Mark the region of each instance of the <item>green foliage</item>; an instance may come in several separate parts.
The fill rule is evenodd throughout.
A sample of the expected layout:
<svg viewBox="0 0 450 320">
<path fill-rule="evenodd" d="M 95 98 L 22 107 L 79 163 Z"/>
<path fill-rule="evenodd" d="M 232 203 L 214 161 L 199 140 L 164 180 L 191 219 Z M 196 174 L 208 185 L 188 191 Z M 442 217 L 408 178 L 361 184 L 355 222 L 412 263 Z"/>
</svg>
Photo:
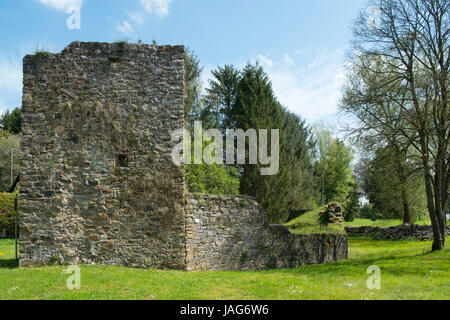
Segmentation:
<svg viewBox="0 0 450 320">
<path fill-rule="evenodd" d="M 240 193 L 255 196 L 268 213 L 269 221 L 273 223 L 281 223 L 285 222 L 291 210 L 310 209 L 314 193 L 311 189 L 312 172 L 311 167 L 310 150 L 312 146 L 310 132 L 305 123 L 300 117 L 287 111 L 277 100 L 274 94 L 271 82 L 261 66 L 248 64 L 239 74 L 233 67 L 220 68 L 214 72 L 215 80 L 211 82 L 210 101 L 219 101 L 219 112 L 223 114 L 221 121 L 222 125 L 244 130 L 253 129 L 257 130 L 262 129 L 280 129 L 280 140 L 279 169 L 278 174 L 271 176 L 261 176 L 261 165 L 251 165 L 247 163 L 239 169 L 242 171 Z"/>
<path fill-rule="evenodd" d="M 35 55 L 45 57 L 51 56 L 52 54 L 51 52 L 47 51 L 35 51 Z"/>
<path fill-rule="evenodd" d="M 200 66 L 200 62 L 195 54 L 187 49 L 185 56 L 185 81 L 184 88 L 185 86 L 184 95 L 185 121 L 188 130 L 192 130 L 194 121 L 199 120 L 202 108 L 201 89 L 201 81 L 200 77 L 203 69 Z"/>
<path fill-rule="evenodd" d="M 189 191 L 195 193 L 219 195 L 235 195 L 239 194 L 239 174 L 236 168 L 216 163 L 210 165 L 206 164 L 193 164 L 194 154 L 192 151 L 192 164 L 185 165 L 185 177 L 187 186 Z M 200 78 L 202 70 L 198 59 L 193 52 L 187 51 L 185 58 L 185 93 L 184 100 L 186 124 L 188 130 L 192 133 L 194 126 L 194 121 L 201 120 L 201 116 L 203 107 L 203 100 L 201 94 L 201 82 Z M 208 144 L 203 143 L 203 151 Z"/>
<path fill-rule="evenodd" d="M 15 200 L 16 194 L 6 193 L 0 193 L 0 235 L 4 233 L 7 238 L 13 238 L 15 231 L 15 210 L 14 212 L 15 204 Z"/>
<path fill-rule="evenodd" d="M 367 193 L 375 211 L 381 214 L 383 219 L 404 218 L 404 210 L 408 210 L 411 222 L 422 218 L 427 213 L 425 186 L 423 179 L 423 172 L 420 170 L 415 170 L 414 165 L 407 161 L 405 157 L 393 151 L 392 148 L 384 148 L 376 151 L 374 159 L 363 159 L 365 169 L 360 172 L 361 178 L 364 182 L 364 187 Z"/>
<path fill-rule="evenodd" d="M 198 165 L 192 164 L 185 166 L 185 176 L 187 185 L 190 192 L 194 193 L 218 195 L 239 195 L 239 175 L 235 167 L 227 167 L 221 164 L 214 164 L 210 165 L 204 164 Z"/>
<path fill-rule="evenodd" d="M 330 223 L 330 217 L 327 211 L 325 210 L 324 210 L 320 212 L 318 218 L 318 223 L 322 226 L 328 226 Z"/>
<path fill-rule="evenodd" d="M 271 129 L 280 129 L 280 149 L 285 145 L 283 129 L 285 121 L 282 107 L 276 99 L 269 79 L 267 75 L 259 65 L 254 65 L 248 64 L 242 71 L 242 75 L 238 85 L 236 101 L 231 112 L 232 124 L 245 131 L 249 129 L 267 129 L 269 133 Z M 269 222 L 276 223 L 284 222 L 287 218 L 289 214 L 290 208 L 288 196 L 290 187 L 289 182 L 289 169 L 287 165 L 287 159 L 280 151 L 280 166 L 278 174 L 271 176 L 261 176 L 261 165 L 251 165 L 246 161 L 247 164 L 243 165 L 242 170 L 241 184 L 240 193 L 255 196 L 268 213 Z M 270 138 L 267 145 L 271 145 Z"/>
<path fill-rule="evenodd" d="M 350 222 L 354 220 L 360 213 L 359 196 L 358 189 L 358 185 L 355 179 L 352 179 L 351 185 L 352 189 L 349 193 L 344 204 L 343 213 L 345 222 Z"/>
<path fill-rule="evenodd" d="M 290 187 L 288 188 L 287 201 L 290 210 L 303 211 L 311 210 L 315 208 L 319 195 L 316 186 L 315 188 L 312 160 L 312 155 L 315 145 L 312 140 L 312 135 L 311 131 L 300 117 L 286 110 L 283 111 L 284 123 L 282 131 L 282 137 L 283 139 L 281 147 L 280 164 L 281 168 L 288 171 L 287 180 Z"/>
<path fill-rule="evenodd" d="M 19 134 L 21 130 L 21 109 L 19 108 L 15 108 L 12 112 L 6 111 L 0 118 L 0 123 L 1 129 L 7 131 L 12 134 Z"/>
<path fill-rule="evenodd" d="M 121 45 L 125 45 L 130 43 L 130 39 L 128 37 L 125 37 L 121 38 L 117 38 L 117 40 L 113 43 Z"/>
<path fill-rule="evenodd" d="M 345 234 L 345 231 L 342 225 L 338 224 L 329 224 L 328 217 L 330 216 L 327 214 L 321 214 L 327 211 L 327 207 L 323 206 L 311 211 L 306 213 L 295 219 L 285 224 L 289 228 L 292 233 L 299 234 L 321 234 L 325 233 L 330 234 Z"/>
<path fill-rule="evenodd" d="M 0 192 L 6 192 L 10 190 L 11 184 L 10 172 L 11 166 L 11 150 L 13 150 L 13 181 L 20 172 L 20 139 L 18 135 L 12 135 L 6 131 L 2 131 L 0 134 Z"/>
<path fill-rule="evenodd" d="M 373 221 L 375 221 L 383 218 L 383 216 L 375 211 L 374 208 L 373 204 L 368 204 L 361 208 L 360 213 L 360 217 L 363 219 L 369 219 Z"/>
<path fill-rule="evenodd" d="M 52 54 L 49 50 L 47 46 L 40 44 L 36 47 L 35 51 L 35 55 L 37 56 L 41 56 L 45 57 L 47 56 L 51 56 Z"/>
<path fill-rule="evenodd" d="M 235 128 L 236 126 L 234 122 L 233 109 L 236 103 L 238 88 L 241 77 L 241 72 L 233 66 L 227 65 L 223 67 L 219 67 L 215 70 L 212 71 L 213 79 L 209 80 L 209 87 L 205 98 L 206 106 L 202 112 L 201 119 L 205 125 L 211 128 L 221 128 L 223 133 L 230 128 Z"/>
<path fill-rule="evenodd" d="M 317 148 L 318 154 L 315 166 L 315 171 L 318 183 L 317 183 L 322 195 L 321 204 L 336 201 L 344 204 L 352 188 L 352 168 L 351 163 L 353 159 L 353 153 L 352 149 L 344 144 L 344 142 L 337 138 L 333 138 L 330 132 L 326 129 L 316 129 L 315 135 L 317 140 Z"/>
<path fill-rule="evenodd" d="M 194 164 L 194 147 L 192 144 L 191 161 L 192 164 L 185 164 L 185 178 L 188 189 L 190 192 L 195 193 L 217 195 L 239 195 L 239 173 L 235 167 L 231 167 L 221 164 L 214 163 L 209 165 L 205 163 L 199 164 Z M 207 146 L 215 142 L 213 141 L 208 143 L 204 142 L 202 151 L 204 152 Z M 214 152 L 210 155 L 213 157 L 215 156 Z"/>
<path fill-rule="evenodd" d="M 243 70 L 239 70 L 232 66 L 220 67 L 212 71 L 213 77 L 209 82 L 209 88 L 206 95 L 202 98 L 197 90 L 196 81 L 186 81 L 191 84 L 186 100 L 186 107 L 188 111 L 186 118 L 188 129 L 192 131 L 192 123 L 196 120 L 202 120 L 204 128 L 218 128 L 225 134 L 228 129 L 255 129 L 280 130 L 280 168 L 278 174 L 274 176 L 261 176 L 261 165 L 241 165 L 234 166 L 240 173 L 240 193 L 255 196 L 268 213 L 270 222 L 275 223 L 285 222 L 291 210 L 299 210 L 312 209 L 315 205 L 317 194 L 314 184 L 313 169 L 311 162 L 311 157 L 313 146 L 310 130 L 299 116 L 289 112 L 278 102 L 273 92 L 271 82 L 261 66 L 248 64 Z M 197 71 L 201 70 L 196 59 L 187 57 L 186 66 L 187 74 L 193 74 L 186 79 L 196 79 Z M 196 174 L 206 171 L 196 167 Z"/>
</svg>

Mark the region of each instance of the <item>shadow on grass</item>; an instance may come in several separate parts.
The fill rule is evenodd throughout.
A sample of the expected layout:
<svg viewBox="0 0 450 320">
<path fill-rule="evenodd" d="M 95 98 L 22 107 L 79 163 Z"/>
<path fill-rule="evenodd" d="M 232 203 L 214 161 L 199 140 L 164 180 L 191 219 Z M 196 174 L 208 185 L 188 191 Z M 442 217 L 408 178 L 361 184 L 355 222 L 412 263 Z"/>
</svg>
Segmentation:
<svg viewBox="0 0 450 320">
<path fill-rule="evenodd" d="M 19 264 L 17 260 L 13 259 L 9 259 L 7 260 L 0 260 L 0 269 L 6 269 L 6 268 L 10 269 L 14 269 L 19 267 Z"/>
</svg>

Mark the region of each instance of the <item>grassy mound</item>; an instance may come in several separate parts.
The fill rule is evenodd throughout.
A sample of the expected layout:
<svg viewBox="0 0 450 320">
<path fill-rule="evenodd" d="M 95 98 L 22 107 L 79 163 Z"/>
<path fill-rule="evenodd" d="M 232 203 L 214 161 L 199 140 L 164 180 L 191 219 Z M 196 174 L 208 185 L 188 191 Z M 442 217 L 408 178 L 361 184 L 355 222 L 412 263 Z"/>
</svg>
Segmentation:
<svg viewBox="0 0 450 320">
<path fill-rule="evenodd" d="M 320 213 L 326 210 L 326 207 L 321 207 L 317 209 L 309 212 L 308 212 L 297 218 L 285 224 L 289 228 L 292 233 L 299 234 L 321 234 L 325 233 L 338 234 L 346 234 L 344 227 L 338 224 L 330 224 L 327 226 L 321 225 L 319 221 Z"/>
</svg>

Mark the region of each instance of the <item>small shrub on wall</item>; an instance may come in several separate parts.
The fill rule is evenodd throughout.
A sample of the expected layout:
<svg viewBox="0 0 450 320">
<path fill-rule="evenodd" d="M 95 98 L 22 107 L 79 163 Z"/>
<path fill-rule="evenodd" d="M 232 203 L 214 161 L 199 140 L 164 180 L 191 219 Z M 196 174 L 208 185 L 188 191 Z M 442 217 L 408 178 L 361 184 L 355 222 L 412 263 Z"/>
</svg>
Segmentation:
<svg viewBox="0 0 450 320">
<path fill-rule="evenodd" d="M 14 202 L 16 194 L 12 193 L 0 193 L 0 238 L 2 237 L 9 238 L 13 238 L 14 236 L 15 221 Z"/>
</svg>

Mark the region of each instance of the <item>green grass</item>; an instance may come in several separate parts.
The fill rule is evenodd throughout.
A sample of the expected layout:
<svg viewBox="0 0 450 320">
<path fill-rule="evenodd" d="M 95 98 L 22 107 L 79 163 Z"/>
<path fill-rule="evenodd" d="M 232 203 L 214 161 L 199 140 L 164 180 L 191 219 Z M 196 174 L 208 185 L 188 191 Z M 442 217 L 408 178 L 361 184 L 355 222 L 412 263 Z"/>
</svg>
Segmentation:
<svg viewBox="0 0 450 320">
<path fill-rule="evenodd" d="M 385 228 L 395 227 L 400 225 L 404 222 L 403 221 L 399 219 L 386 219 L 374 221 L 372 221 L 369 219 L 356 219 L 352 222 L 346 222 L 344 226 L 359 227 L 367 226 Z M 415 222 L 416 225 L 431 225 L 430 219 L 428 218 L 424 218 L 426 219 L 422 219 Z"/>
<path fill-rule="evenodd" d="M 0 273 L 1 275 L 3 269 L 6 268 L 14 268 L 18 265 L 15 259 L 15 241 L 10 239 L 2 239 L 4 240 L 0 240 Z"/>
<path fill-rule="evenodd" d="M 318 209 L 308 212 L 293 220 L 287 223 L 286 225 L 292 233 L 299 234 L 321 234 L 325 233 L 340 234 L 345 234 L 345 231 L 343 227 L 337 224 L 331 224 L 327 226 L 324 226 L 319 223 L 319 213 L 326 209 L 322 208 L 318 208 Z"/>
<path fill-rule="evenodd" d="M 254 299 L 258 300 L 279 299 L 293 300 L 312 299 L 449 299 L 450 285 L 450 249 L 430 254 L 431 243 L 414 241 L 377 241 L 361 238 L 351 238 L 350 244 L 349 260 L 322 265 L 300 267 L 292 270 L 277 270 L 257 272 L 193 272 L 159 271 L 100 266 L 81 266 L 81 290 L 68 290 L 65 285 L 68 275 L 62 273 L 65 267 L 58 266 L 33 269 L 13 268 L 11 262 L 14 256 L 14 246 L 12 241 L 0 240 L 0 259 L 7 262 L 0 262 L 0 299 L 195 299 Z M 366 286 L 368 275 L 366 271 L 371 264 L 381 267 L 381 290 L 368 290 Z"/>
</svg>

